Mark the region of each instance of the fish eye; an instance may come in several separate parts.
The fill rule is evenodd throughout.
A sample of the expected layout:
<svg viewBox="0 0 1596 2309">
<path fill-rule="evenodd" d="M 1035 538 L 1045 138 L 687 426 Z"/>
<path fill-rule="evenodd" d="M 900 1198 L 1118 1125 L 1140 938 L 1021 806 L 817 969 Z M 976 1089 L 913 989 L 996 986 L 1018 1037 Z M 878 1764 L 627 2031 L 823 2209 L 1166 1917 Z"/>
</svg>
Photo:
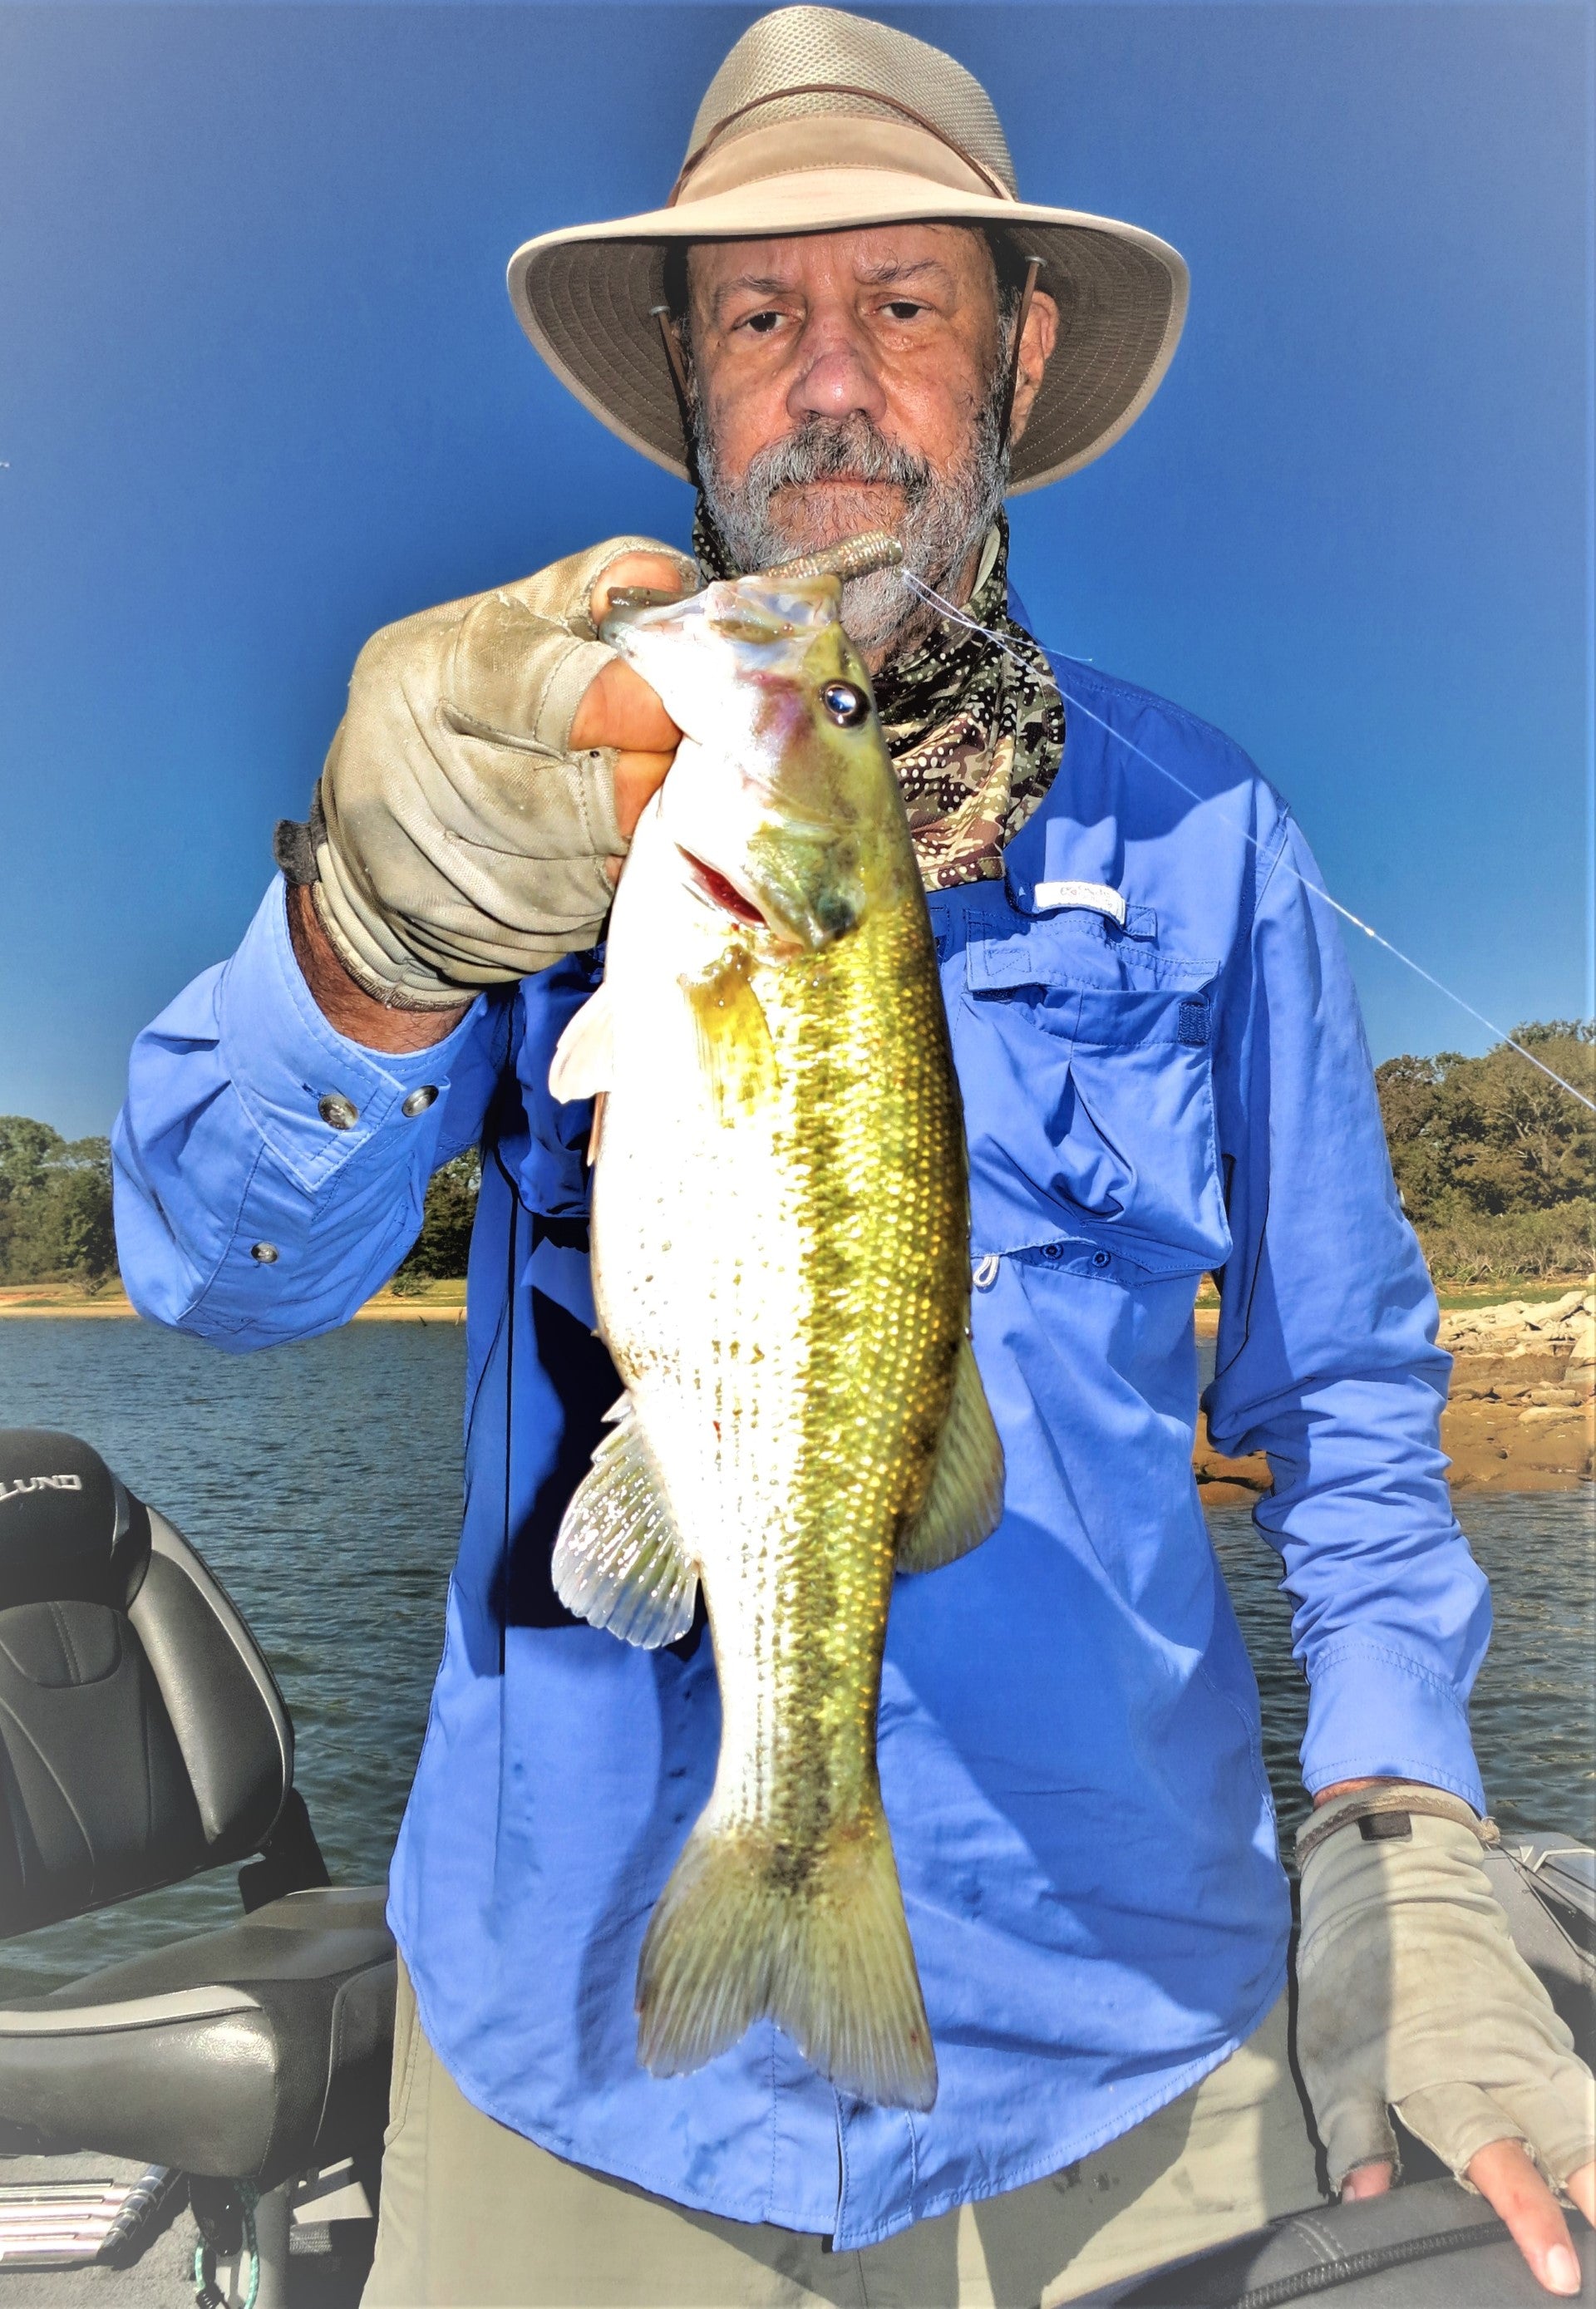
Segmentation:
<svg viewBox="0 0 1596 2309">
<path fill-rule="evenodd" d="M 822 704 L 830 718 L 840 726 L 855 727 L 865 720 L 869 708 L 868 697 L 861 689 L 850 682 L 839 680 L 827 684 L 820 693 Z"/>
</svg>

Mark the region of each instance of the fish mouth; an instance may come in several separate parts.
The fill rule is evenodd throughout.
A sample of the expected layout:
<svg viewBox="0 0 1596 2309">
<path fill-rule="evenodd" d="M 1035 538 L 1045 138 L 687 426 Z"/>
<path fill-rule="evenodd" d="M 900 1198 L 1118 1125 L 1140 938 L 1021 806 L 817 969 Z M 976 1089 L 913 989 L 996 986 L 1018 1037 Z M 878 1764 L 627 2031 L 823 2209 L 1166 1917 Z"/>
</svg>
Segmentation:
<svg viewBox="0 0 1596 2309">
<path fill-rule="evenodd" d="M 764 912 L 728 878 L 679 843 L 676 847 L 689 866 L 697 890 L 715 909 L 748 926 L 768 927 Z"/>
<path fill-rule="evenodd" d="M 676 847 L 689 870 L 690 886 L 704 904 L 745 930 L 765 934 L 755 945 L 782 962 L 821 949 L 857 925 L 863 905 L 858 894 L 842 890 L 773 889 L 764 900 L 750 895 L 747 888 L 678 842 Z"/>
</svg>

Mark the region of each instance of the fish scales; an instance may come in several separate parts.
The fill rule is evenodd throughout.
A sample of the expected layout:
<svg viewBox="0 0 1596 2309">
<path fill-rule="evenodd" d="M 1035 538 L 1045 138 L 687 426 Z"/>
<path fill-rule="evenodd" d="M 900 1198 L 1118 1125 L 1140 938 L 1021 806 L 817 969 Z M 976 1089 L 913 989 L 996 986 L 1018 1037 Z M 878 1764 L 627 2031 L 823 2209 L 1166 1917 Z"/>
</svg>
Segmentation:
<svg viewBox="0 0 1596 2309">
<path fill-rule="evenodd" d="M 924 1486 L 924 1466 L 900 1448 L 906 1414 L 926 1460 L 941 1423 L 957 1334 L 949 1328 L 964 1258 L 957 1198 L 958 1123 L 940 1068 L 898 1085 L 901 1129 L 882 1129 L 882 1004 L 859 996 L 881 976 L 896 979 L 894 946 L 919 944 L 911 915 L 871 924 L 846 956 L 758 977 L 788 1094 L 773 1136 L 774 1174 L 789 1181 L 785 1215 L 793 1228 L 800 1302 L 793 1315 L 809 1349 L 802 1386 L 790 1411 L 798 1425 L 794 1474 L 779 1530 L 743 1553 L 754 1614 L 745 1655 L 717 1634 L 717 1658 L 745 1656 L 753 1720 L 728 1724 L 727 1754 L 749 1760 L 737 1813 L 768 1826 L 795 1881 L 802 1881 L 835 1820 L 859 1815 L 862 1794 L 875 1787 L 875 1708 L 896 1541 Z M 899 1028 L 934 1045 L 943 1028 L 940 1014 L 908 1022 L 899 1012 Z M 922 1246 L 922 1259 L 906 1278 L 896 1237 L 905 1232 Z M 912 969 L 903 990 L 910 1003 L 925 973 Z M 723 1535 L 736 1551 L 746 1525 Z"/>
<path fill-rule="evenodd" d="M 771 1030 L 782 1092 L 768 1107 L 724 1125 L 707 1095 L 678 1158 L 665 1163 L 660 1115 L 651 1101 L 610 1097 L 594 1214 L 601 1317 L 623 1378 L 638 1394 L 664 1381 L 655 1342 L 682 1331 L 671 1384 L 711 1400 L 707 1420 L 674 1414 L 655 1447 L 673 1492 L 702 1495 L 694 1518 L 724 1682 L 726 1758 L 742 1758 L 745 1777 L 716 1807 L 807 1854 L 833 1815 L 825 1790 L 850 1798 L 874 1781 L 874 1705 L 897 1535 L 923 1483 L 924 1468 L 900 1449 L 906 1413 L 927 1457 L 944 1414 L 965 1257 L 958 1119 L 945 1068 L 899 1059 L 894 1097 L 882 1097 L 883 1004 L 868 997 L 876 980 L 907 976 L 893 1042 L 935 1051 L 946 1030 L 913 912 L 868 925 L 847 956 L 750 974 Z M 712 1482 L 699 1452 L 718 1422 Z M 658 1181 L 666 1170 L 688 1189 L 663 1197 Z M 699 1319 L 683 1327 L 678 1310 L 695 1297 Z M 646 1282 L 616 1286 L 640 1259 Z M 921 1252 L 902 1274 L 904 1236 Z"/>
<path fill-rule="evenodd" d="M 970 1403 L 971 1466 L 952 1468 L 957 1545 L 927 1533 L 932 1563 L 983 1537 L 1001 1501 L 1001 1457 L 967 1347 L 967 1193 L 962 1125 L 930 929 L 901 803 L 858 662 L 837 621 L 835 582 L 715 587 L 680 612 L 647 611 L 622 643 L 689 733 L 662 798 L 640 825 L 612 916 L 603 996 L 574 1024 L 555 1065 L 557 1090 L 603 1089 L 592 1220 L 599 1324 L 627 1388 L 627 1416 L 568 1512 L 554 1564 L 567 1602 L 644 1641 L 680 1632 L 684 1580 L 702 1578 L 719 1677 L 724 1723 L 716 1786 L 651 1923 L 638 1972 L 642 2056 L 664 2074 L 698 2065 L 770 2012 L 832 2080 L 877 2099 L 928 2106 L 935 2069 L 880 1794 L 875 1723 L 891 1585 L 941 1475 L 958 1388 Z M 638 1572 L 618 1604 L 611 1507 L 621 1463 L 675 1552 L 639 1557 L 663 1608 L 638 1634 Z M 824 696 L 848 706 L 851 722 L 835 728 Z"/>
</svg>

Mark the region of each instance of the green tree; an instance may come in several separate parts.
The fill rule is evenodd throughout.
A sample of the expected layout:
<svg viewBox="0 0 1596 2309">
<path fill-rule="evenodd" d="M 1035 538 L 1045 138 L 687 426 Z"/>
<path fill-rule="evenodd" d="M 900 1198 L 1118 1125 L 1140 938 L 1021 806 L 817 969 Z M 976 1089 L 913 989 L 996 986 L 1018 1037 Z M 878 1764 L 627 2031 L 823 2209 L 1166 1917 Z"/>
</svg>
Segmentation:
<svg viewBox="0 0 1596 2309">
<path fill-rule="evenodd" d="M 1393 1058 L 1376 1070 L 1376 1082 L 1396 1181 L 1439 1278 L 1457 1281 L 1587 1272 L 1596 1212 L 1596 1120 L 1591 1111 L 1506 1042 L 1473 1059 L 1454 1052 Z M 1596 1095 L 1596 1022 L 1552 1021 L 1521 1025 L 1514 1039 L 1586 1095 Z"/>
<path fill-rule="evenodd" d="M 112 1213 L 110 1147 L 104 1137 L 67 1142 L 50 1127 L 24 1117 L 0 1117 L 0 1283 L 72 1281 L 97 1288 L 117 1272 Z"/>
<path fill-rule="evenodd" d="M 481 1151 L 473 1147 L 435 1172 L 428 1188 L 421 1233 L 395 1276 L 395 1288 L 402 1293 L 415 1291 L 430 1281 L 463 1278 L 466 1272 L 470 1239 L 481 1180 Z"/>
<path fill-rule="evenodd" d="M 0 1204 L 8 1201 L 14 1194 L 36 1189 L 44 1176 L 45 1165 L 52 1152 L 64 1145 L 59 1134 L 48 1126 L 22 1116 L 0 1116 Z"/>
</svg>

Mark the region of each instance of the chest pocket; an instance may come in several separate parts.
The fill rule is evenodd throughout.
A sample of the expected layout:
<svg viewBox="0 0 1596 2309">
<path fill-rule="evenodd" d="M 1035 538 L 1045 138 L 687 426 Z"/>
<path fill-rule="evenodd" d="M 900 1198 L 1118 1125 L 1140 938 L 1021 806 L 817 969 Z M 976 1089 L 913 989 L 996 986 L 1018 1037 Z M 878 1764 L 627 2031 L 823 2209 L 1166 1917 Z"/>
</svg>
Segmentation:
<svg viewBox="0 0 1596 2309">
<path fill-rule="evenodd" d="M 1211 1077 L 1212 986 L 1218 965 L 1141 949 L 1078 916 L 1038 922 L 976 916 L 966 946 L 965 997 L 954 1026 L 970 1147 L 974 1255 L 1037 1250 L 1053 1259 L 1066 1255 L 1085 1272 L 1132 1281 L 1221 1267 L 1230 1249 L 1216 1147 Z"/>
</svg>

